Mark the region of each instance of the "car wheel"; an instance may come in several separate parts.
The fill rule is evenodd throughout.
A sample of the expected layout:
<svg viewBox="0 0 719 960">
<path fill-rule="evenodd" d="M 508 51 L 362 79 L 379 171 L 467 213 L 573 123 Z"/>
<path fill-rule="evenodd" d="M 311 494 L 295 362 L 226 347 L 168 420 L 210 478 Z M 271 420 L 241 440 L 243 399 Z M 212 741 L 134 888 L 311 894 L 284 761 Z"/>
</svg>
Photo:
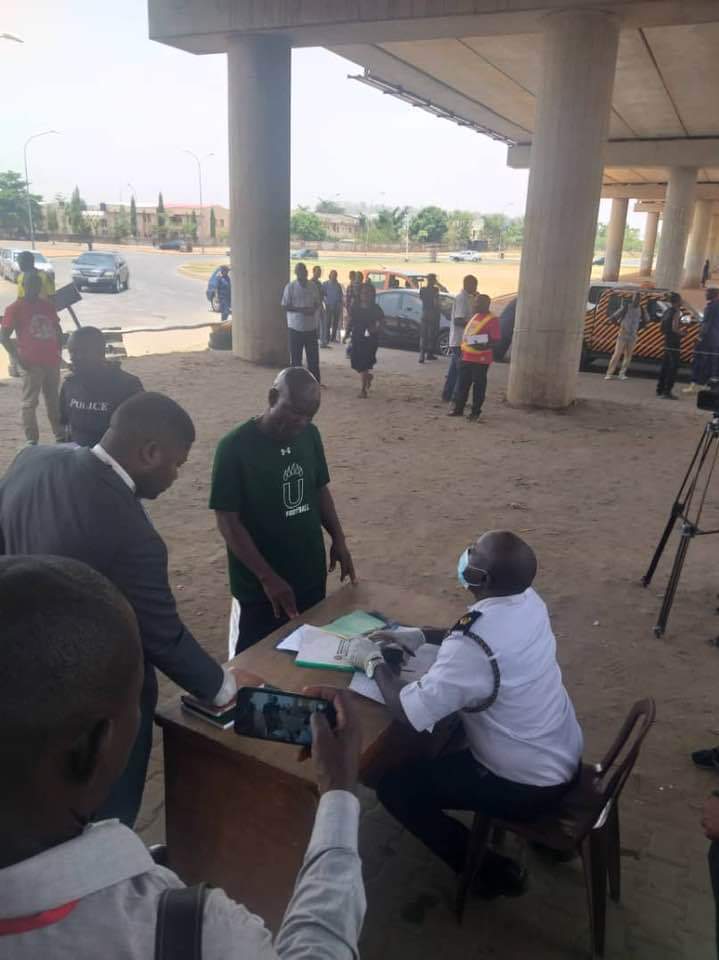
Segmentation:
<svg viewBox="0 0 719 960">
<path fill-rule="evenodd" d="M 579 364 L 580 371 L 587 371 L 591 368 L 594 358 L 593 354 L 583 345 L 580 357 L 580 366 Z"/>
<path fill-rule="evenodd" d="M 126 291 L 129 290 L 130 286 L 129 278 L 129 274 L 128 274 L 124 284 L 124 288 Z"/>
<path fill-rule="evenodd" d="M 114 294 L 119 294 L 122 290 L 122 284 L 119 273 L 115 279 L 113 290 Z"/>
<path fill-rule="evenodd" d="M 442 330 L 439 335 L 436 342 L 436 352 L 445 358 L 449 355 L 449 330 Z"/>
</svg>

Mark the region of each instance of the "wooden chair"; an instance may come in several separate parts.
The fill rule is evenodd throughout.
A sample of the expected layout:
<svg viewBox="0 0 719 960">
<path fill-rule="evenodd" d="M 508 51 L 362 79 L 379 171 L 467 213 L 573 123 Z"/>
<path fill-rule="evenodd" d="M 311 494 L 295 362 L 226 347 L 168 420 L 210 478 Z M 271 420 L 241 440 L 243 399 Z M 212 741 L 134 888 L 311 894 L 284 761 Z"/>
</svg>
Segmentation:
<svg viewBox="0 0 719 960">
<path fill-rule="evenodd" d="M 553 814 L 528 823 L 493 820 L 477 812 L 474 818 L 465 870 L 459 882 L 456 906 L 458 922 L 462 920 L 468 892 L 479 871 L 486 847 L 492 833 L 509 831 L 525 839 L 564 854 L 578 853 L 582 859 L 586 886 L 594 955 L 604 956 L 607 878 L 611 900 L 620 901 L 620 856 L 619 797 L 636 761 L 643 742 L 655 718 L 655 703 L 653 699 L 645 699 L 634 704 L 616 738 L 603 760 L 597 765 L 583 764 L 578 782 L 564 797 L 558 810 Z"/>
</svg>

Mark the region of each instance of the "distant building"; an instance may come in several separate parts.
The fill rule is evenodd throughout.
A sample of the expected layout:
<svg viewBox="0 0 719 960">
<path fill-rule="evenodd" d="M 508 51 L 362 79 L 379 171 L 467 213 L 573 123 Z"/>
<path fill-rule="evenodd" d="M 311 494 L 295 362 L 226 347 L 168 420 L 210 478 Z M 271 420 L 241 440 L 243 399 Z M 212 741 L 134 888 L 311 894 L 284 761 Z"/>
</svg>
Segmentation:
<svg viewBox="0 0 719 960">
<path fill-rule="evenodd" d="M 328 239 L 335 240 L 358 240 L 361 236 L 361 226 L 359 217 L 346 214 L 330 213 L 317 213 L 317 216 L 326 232 Z"/>
<path fill-rule="evenodd" d="M 165 207 L 165 219 L 164 230 L 167 239 L 191 237 L 193 211 L 197 221 L 198 239 L 210 240 L 211 209 L 215 211 L 216 238 L 223 243 L 229 235 L 230 223 L 230 212 L 228 208 L 217 205 L 205 205 L 201 212 L 198 205 L 167 203 Z M 82 214 L 91 225 L 95 237 L 112 239 L 116 235 L 118 223 L 123 217 L 129 225 L 130 204 L 99 203 L 88 207 Z M 150 242 L 157 239 L 159 231 L 156 203 L 137 203 L 137 238 Z M 53 201 L 42 204 L 46 221 L 49 210 L 56 210 L 59 233 L 70 233 L 70 228 L 67 219 L 68 201 Z"/>
</svg>

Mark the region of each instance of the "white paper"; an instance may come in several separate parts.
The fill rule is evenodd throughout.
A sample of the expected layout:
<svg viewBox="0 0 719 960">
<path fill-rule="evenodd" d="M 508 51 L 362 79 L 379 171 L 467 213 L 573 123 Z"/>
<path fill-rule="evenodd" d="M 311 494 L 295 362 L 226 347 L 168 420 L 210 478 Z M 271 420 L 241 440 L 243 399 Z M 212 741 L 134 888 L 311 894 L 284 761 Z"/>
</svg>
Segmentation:
<svg viewBox="0 0 719 960">
<path fill-rule="evenodd" d="M 276 647 L 278 650 L 294 652 L 299 652 L 301 642 L 306 625 L 303 624 L 298 627 L 279 643 Z"/>
<path fill-rule="evenodd" d="M 414 658 L 410 658 L 401 673 L 401 679 L 407 683 L 412 683 L 429 671 L 437 656 L 440 646 L 429 644 L 419 647 Z M 375 680 L 369 678 L 362 672 L 355 672 L 348 688 L 358 694 L 373 701 L 384 704 L 384 698 Z"/>
</svg>

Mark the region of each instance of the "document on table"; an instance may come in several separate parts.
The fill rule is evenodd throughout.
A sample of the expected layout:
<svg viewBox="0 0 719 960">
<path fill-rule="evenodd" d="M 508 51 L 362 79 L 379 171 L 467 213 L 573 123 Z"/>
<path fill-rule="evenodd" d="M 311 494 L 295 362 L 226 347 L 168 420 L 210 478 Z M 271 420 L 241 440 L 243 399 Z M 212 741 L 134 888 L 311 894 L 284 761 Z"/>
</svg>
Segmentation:
<svg viewBox="0 0 719 960">
<path fill-rule="evenodd" d="M 401 674 L 402 679 L 409 683 L 414 682 L 429 671 L 437 656 L 440 646 L 429 644 L 425 644 L 418 648 L 415 658 L 410 658 Z M 374 679 L 370 679 L 362 672 L 356 672 L 350 682 L 349 689 L 360 695 L 384 705 L 384 699 L 378 685 Z"/>
<path fill-rule="evenodd" d="M 305 632 L 320 629 L 336 635 L 342 638 L 348 639 L 380 629 L 386 626 L 385 622 L 361 610 L 356 610 L 337 619 L 321 628 L 303 624 L 278 643 L 275 649 L 298 653 L 302 642 L 305 638 Z"/>
</svg>

